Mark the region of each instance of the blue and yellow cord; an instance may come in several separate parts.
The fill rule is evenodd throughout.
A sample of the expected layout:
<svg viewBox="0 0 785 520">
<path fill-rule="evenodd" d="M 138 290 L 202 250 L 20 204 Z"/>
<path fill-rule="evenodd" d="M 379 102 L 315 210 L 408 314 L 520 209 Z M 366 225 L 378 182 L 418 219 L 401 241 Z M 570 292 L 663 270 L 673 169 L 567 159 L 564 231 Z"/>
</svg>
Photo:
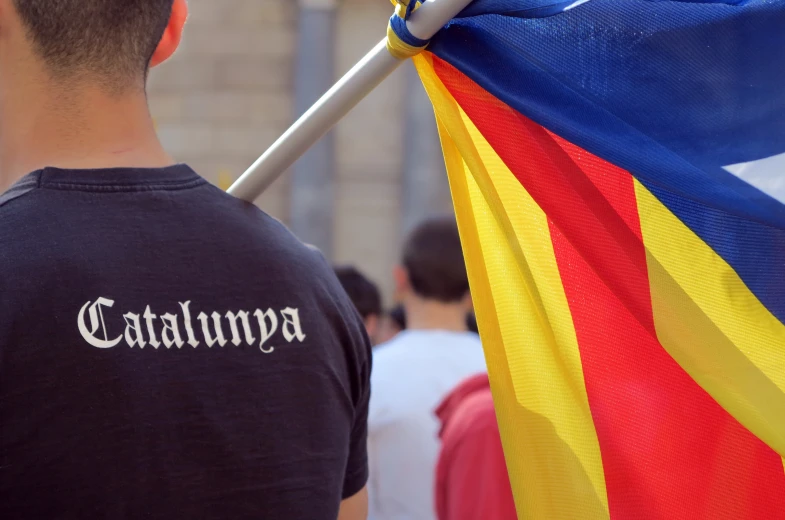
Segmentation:
<svg viewBox="0 0 785 520">
<path fill-rule="evenodd" d="M 420 0 L 391 0 L 395 8 L 395 12 L 390 19 L 387 30 L 387 48 L 391 55 L 401 60 L 413 57 L 425 49 L 429 42 L 416 37 L 408 29 L 406 21 L 409 17 L 421 4 Z"/>
</svg>

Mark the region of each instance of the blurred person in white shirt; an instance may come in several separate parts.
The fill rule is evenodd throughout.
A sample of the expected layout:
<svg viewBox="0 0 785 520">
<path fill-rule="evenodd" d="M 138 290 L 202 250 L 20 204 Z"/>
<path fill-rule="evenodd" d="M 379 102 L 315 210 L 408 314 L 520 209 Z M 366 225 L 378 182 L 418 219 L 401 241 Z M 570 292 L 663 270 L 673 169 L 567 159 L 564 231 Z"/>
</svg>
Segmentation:
<svg viewBox="0 0 785 520">
<path fill-rule="evenodd" d="M 439 218 L 426 221 L 414 230 L 405 242 L 401 264 L 395 270 L 396 297 L 404 307 L 408 328 L 374 351 L 369 416 L 370 520 L 435 520 L 434 491 L 434 473 L 439 450 L 438 436 L 440 424 L 434 412 L 445 396 L 467 377 L 487 371 L 479 337 L 467 329 L 467 317 L 472 308 L 467 276 L 457 226 L 453 218 Z"/>
</svg>

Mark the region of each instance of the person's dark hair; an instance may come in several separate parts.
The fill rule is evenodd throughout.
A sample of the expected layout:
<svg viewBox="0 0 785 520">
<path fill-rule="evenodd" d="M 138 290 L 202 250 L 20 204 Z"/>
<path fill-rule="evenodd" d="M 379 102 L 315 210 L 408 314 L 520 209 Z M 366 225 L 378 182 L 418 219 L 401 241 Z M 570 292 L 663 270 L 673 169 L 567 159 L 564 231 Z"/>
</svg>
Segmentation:
<svg viewBox="0 0 785 520">
<path fill-rule="evenodd" d="M 407 329 L 407 327 L 405 310 L 402 305 L 397 305 L 388 312 L 389 318 L 394 322 L 398 329 L 402 331 Z"/>
<path fill-rule="evenodd" d="M 449 303 L 461 300 L 469 290 L 468 280 L 457 225 L 453 218 L 436 218 L 428 220 L 421 224 L 410 234 L 404 245 L 402 263 L 407 272 L 411 286 L 415 293 L 424 298 Z"/>
<path fill-rule="evenodd" d="M 467 313 L 466 324 L 468 331 L 479 335 L 479 331 L 476 316 L 474 312 Z"/>
<path fill-rule="evenodd" d="M 378 287 L 355 268 L 350 266 L 341 266 L 334 269 L 335 273 L 344 289 L 347 293 L 364 320 L 373 315 L 381 316 L 382 310 L 381 297 Z"/>
<path fill-rule="evenodd" d="M 114 88 L 126 87 L 137 78 L 146 74 L 149 63 L 166 27 L 171 14 L 174 0 L 13 0 L 15 6 L 35 49 L 54 74 L 68 74 L 87 73 L 98 77 Z"/>
</svg>

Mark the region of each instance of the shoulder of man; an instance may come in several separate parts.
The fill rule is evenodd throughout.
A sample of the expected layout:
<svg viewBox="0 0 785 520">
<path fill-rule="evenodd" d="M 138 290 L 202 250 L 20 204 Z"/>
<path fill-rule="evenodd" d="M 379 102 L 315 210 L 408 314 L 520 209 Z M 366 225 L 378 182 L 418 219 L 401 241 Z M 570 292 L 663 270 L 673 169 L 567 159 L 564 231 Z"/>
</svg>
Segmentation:
<svg viewBox="0 0 785 520">
<path fill-rule="evenodd" d="M 14 200 L 20 198 L 38 187 L 39 182 L 39 178 L 36 172 L 35 172 L 24 177 L 4 192 L 0 193 L 0 211 Z"/>
<path fill-rule="evenodd" d="M 216 205 L 219 211 L 228 210 L 235 225 L 231 227 L 244 239 L 263 246 L 270 254 L 265 257 L 265 262 L 272 262 L 296 269 L 303 282 L 321 281 L 320 285 L 328 288 L 332 296 L 336 297 L 343 294 L 331 266 L 322 251 L 312 245 L 302 241 L 281 221 L 271 216 L 255 205 L 238 199 L 209 184 L 206 188 L 213 191 L 211 199 Z"/>
<path fill-rule="evenodd" d="M 28 217 L 32 210 L 29 204 L 25 204 L 30 200 L 27 196 L 33 192 L 38 186 L 38 176 L 34 173 L 25 177 L 10 187 L 7 191 L 0 193 L 0 277 L 4 271 L 8 274 L 9 262 L 26 261 L 15 247 L 21 241 L 35 237 L 35 230 L 31 229 Z"/>
</svg>

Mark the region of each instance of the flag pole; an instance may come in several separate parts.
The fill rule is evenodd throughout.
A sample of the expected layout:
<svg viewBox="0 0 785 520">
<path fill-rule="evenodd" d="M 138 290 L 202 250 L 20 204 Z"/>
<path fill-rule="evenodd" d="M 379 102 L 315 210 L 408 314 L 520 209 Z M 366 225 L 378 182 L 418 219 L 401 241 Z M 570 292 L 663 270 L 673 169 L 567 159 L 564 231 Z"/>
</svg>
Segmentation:
<svg viewBox="0 0 785 520">
<path fill-rule="evenodd" d="M 275 180 L 404 61 L 393 57 L 388 50 L 385 37 L 308 110 L 229 188 L 228 192 L 241 199 L 252 202 Z M 473 0 L 426 0 L 410 17 L 406 23 L 410 32 L 419 39 L 428 40 Z"/>
</svg>

